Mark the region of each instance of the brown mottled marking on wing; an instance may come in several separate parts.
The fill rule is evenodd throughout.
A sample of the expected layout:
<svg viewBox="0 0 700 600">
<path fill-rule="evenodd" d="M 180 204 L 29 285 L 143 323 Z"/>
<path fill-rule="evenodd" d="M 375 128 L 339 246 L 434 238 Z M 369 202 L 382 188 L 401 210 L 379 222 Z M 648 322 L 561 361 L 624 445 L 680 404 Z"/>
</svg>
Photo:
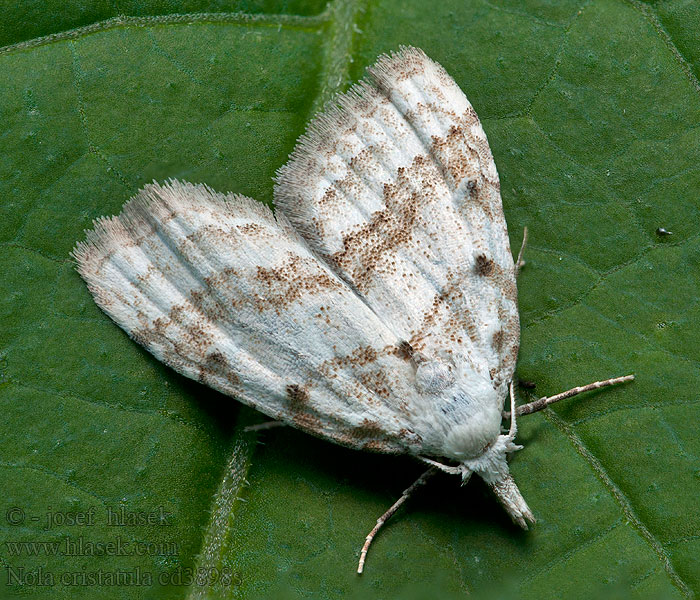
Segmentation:
<svg viewBox="0 0 700 600">
<path fill-rule="evenodd" d="M 416 433 L 409 430 L 405 428 L 401 428 L 399 431 L 399 436 L 402 440 L 411 441 L 416 439 L 416 437 L 420 439 L 420 437 Z"/>
<path fill-rule="evenodd" d="M 340 356 L 336 356 L 322 363 L 318 368 L 321 373 L 328 374 L 338 370 L 344 370 L 348 368 L 361 367 L 365 366 L 376 361 L 378 356 L 378 351 L 370 346 L 361 346 L 352 351 L 349 355 Z"/>
<path fill-rule="evenodd" d="M 292 255 L 286 263 L 272 268 L 257 267 L 256 279 L 260 283 L 261 291 L 256 295 L 255 304 L 260 312 L 272 308 L 279 312 L 292 303 L 309 294 L 317 294 L 325 290 L 342 289 L 342 283 L 317 267 L 318 263 L 309 258 Z"/>
<path fill-rule="evenodd" d="M 233 267 L 228 266 L 218 271 L 217 273 L 204 277 L 203 280 L 208 290 L 210 290 L 215 287 L 224 285 L 227 280 L 240 277 L 239 271 Z"/>
<path fill-rule="evenodd" d="M 444 104 L 429 102 L 427 103 L 418 103 L 414 108 L 407 111 L 404 116 L 411 123 L 419 122 L 423 118 L 438 115 L 451 123 L 446 135 L 442 136 L 431 135 L 432 144 L 430 149 L 437 161 L 452 178 L 452 182 L 456 188 L 467 174 L 477 175 L 486 181 L 496 184 L 498 178 L 491 178 L 487 172 L 481 168 L 493 160 L 486 138 L 481 134 L 475 134 L 481 126 L 477 115 L 471 106 L 459 114 L 449 108 Z"/>
<path fill-rule="evenodd" d="M 206 318 L 214 322 L 226 319 L 227 315 L 227 309 L 212 295 L 211 290 L 193 290 L 190 294 L 190 301 L 193 309 L 199 312 Z M 232 308 L 238 308 L 242 302 L 232 299 L 229 303 Z"/>
<path fill-rule="evenodd" d="M 330 186 L 321 199 L 319 203 L 320 206 L 327 207 L 331 206 L 337 202 L 338 198 L 336 189 Z"/>
<path fill-rule="evenodd" d="M 480 161 L 482 164 L 486 164 L 492 162 L 493 158 L 488 142 L 485 138 L 474 136 L 473 139 L 473 143 L 476 147 L 476 150 L 479 156 Z M 497 180 L 490 181 L 495 184 Z"/>
<path fill-rule="evenodd" d="M 435 294 L 431 307 L 425 312 L 419 329 L 412 334 L 411 343 L 417 350 L 422 350 L 425 344 L 420 342 L 428 332 L 435 327 L 440 317 L 448 319 L 441 321 L 440 332 L 445 338 L 462 345 L 461 333 L 465 331 L 472 342 L 476 343 L 478 339 L 478 331 L 474 317 L 465 310 L 459 312 L 451 310 L 451 306 L 464 296 L 464 289 L 463 282 L 466 276 L 460 275 L 458 270 L 450 269 L 447 274 L 447 283 L 440 291 Z"/>
<path fill-rule="evenodd" d="M 353 282 L 361 292 L 365 291 L 372 281 L 377 270 L 391 270 L 392 255 L 396 248 L 409 244 L 412 240 L 411 233 L 422 220 L 421 208 L 435 200 L 436 172 L 431 162 L 424 156 L 419 155 L 414 158 L 410 167 L 399 169 L 395 183 L 384 184 L 383 197 L 386 208 L 375 212 L 366 223 L 356 227 L 343 236 L 343 249 L 330 256 L 331 261 L 344 271 L 349 273 Z M 338 183 L 338 187 L 342 189 L 355 174 L 351 174 L 344 180 Z"/>
<path fill-rule="evenodd" d="M 288 403 L 288 408 L 295 426 L 307 431 L 314 432 L 320 431 L 322 427 L 322 423 L 318 416 L 315 415 L 310 403 L 310 396 L 308 387 L 303 387 L 297 384 L 288 384 L 285 390 Z"/>
<path fill-rule="evenodd" d="M 384 431 L 381 425 L 375 421 L 366 418 L 362 420 L 362 424 L 354 429 L 355 436 L 362 439 L 367 438 L 374 438 L 381 437 Z"/>
<path fill-rule="evenodd" d="M 356 371 L 356 376 L 366 389 L 370 391 L 373 395 L 381 398 L 388 399 L 391 397 L 391 383 L 385 371 L 381 369 Z"/>
<path fill-rule="evenodd" d="M 499 320 L 501 324 L 500 335 L 497 340 L 495 335 L 494 337 L 493 344 L 499 343 L 499 372 L 512 372 L 516 364 L 519 348 L 519 318 L 517 313 L 511 314 L 506 312 L 502 306 L 498 307 Z M 499 380 L 499 384 L 504 383 Z"/>
<path fill-rule="evenodd" d="M 492 275 L 496 269 L 494 261 L 488 258 L 484 254 L 480 254 L 476 256 L 475 263 L 475 268 L 478 275 L 482 277 L 487 277 Z"/>
<path fill-rule="evenodd" d="M 396 443 L 396 439 L 389 441 L 384 433 L 384 439 L 368 439 L 363 435 L 358 435 L 358 431 L 364 430 L 365 426 L 360 426 L 347 428 L 342 424 L 338 424 L 337 427 L 328 435 L 338 444 L 355 449 L 392 454 L 400 454 L 408 451 Z M 407 448 L 412 440 L 406 439 L 406 446 Z M 399 439 L 404 440 L 404 438 Z"/>
<path fill-rule="evenodd" d="M 502 329 L 498 329 L 494 334 L 492 340 L 492 346 L 494 350 L 498 353 L 502 351 L 504 340 L 504 333 Z"/>
<path fill-rule="evenodd" d="M 409 360 L 413 358 L 415 352 L 413 347 L 408 341 L 404 340 L 405 341 L 401 341 L 397 348 L 397 353 L 399 357 L 405 360 Z"/>
<path fill-rule="evenodd" d="M 470 147 L 464 145 L 465 131 L 463 127 L 456 125 L 452 125 L 448 134 L 446 137 L 440 137 L 433 135 L 432 140 L 431 152 L 440 159 L 446 171 L 450 176 L 457 186 L 465 177 L 474 178 L 479 175 L 478 162 L 478 155 L 476 151 Z"/>
<path fill-rule="evenodd" d="M 439 199 L 436 190 L 440 183 L 436 164 L 443 164 L 455 186 L 465 178 L 469 178 L 467 185 L 470 191 L 469 200 L 480 205 L 489 219 L 493 218 L 490 198 L 485 195 L 486 188 L 493 185 L 478 168 L 478 154 L 469 147 L 470 155 L 463 152 L 465 135 L 464 127 L 453 125 L 447 137 L 441 138 L 434 135 L 431 153 L 436 155 L 437 163 L 424 154 L 415 156 L 410 166 L 398 168 L 395 181 L 384 185 L 383 190 L 384 209 L 374 212 L 366 222 L 345 233 L 342 240 L 343 249 L 328 256 L 329 262 L 343 272 L 347 273 L 360 292 L 366 292 L 376 272 L 392 272 L 391 255 L 400 247 L 408 245 L 413 241 L 412 232 L 425 226 L 422 213 L 427 206 Z M 362 151 L 349 161 L 350 170 L 346 177 L 337 181 L 326 192 L 322 199 L 336 199 L 339 190 L 345 197 L 363 193 L 362 183 L 358 173 L 363 168 L 369 170 L 376 165 L 370 159 L 376 150 L 370 147 Z M 319 221 L 316 225 L 316 233 L 323 236 L 322 225 Z M 460 226 L 455 220 L 455 229 Z M 431 106 L 424 110 L 434 110 Z"/>
<path fill-rule="evenodd" d="M 291 410 L 295 411 L 304 410 L 307 406 L 310 398 L 309 393 L 307 388 L 299 386 L 298 384 L 289 384 L 286 388 L 286 393 Z"/>
<path fill-rule="evenodd" d="M 174 346 L 178 355 L 183 359 L 195 353 L 204 355 L 209 347 L 213 344 L 213 339 L 207 329 L 207 319 L 201 314 L 194 319 L 186 319 L 190 306 L 181 304 L 172 306 L 169 311 L 167 318 L 158 317 L 150 325 L 144 314 L 139 320 L 145 324 L 129 332 L 133 340 L 147 348 L 169 338 L 165 330 L 173 324 L 179 326 L 179 333 L 177 342 Z M 183 348 L 188 348 L 189 352 L 178 352 L 178 345 Z"/>
<path fill-rule="evenodd" d="M 495 206 L 489 192 L 493 189 L 501 189 L 497 177 L 492 179 L 483 167 L 491 158 L 483 154 L 484 144 L 481 139 L 471 135 L 470 131 L 474 123 L 478 124 L 478 117 L 474 122 L 471 118 L 472 109 L 459 116 L 453 115 L 454 124 L 450 128 L 446 136 L 441 137 L 436 135 L 431 136 L 430 154 L 441 167 L 446 179 L 453 191 L 457 189 L 466 178 L 465 188 L 469 191 L 467 202 L 473 202 L 479 205 L 488 219 L 492 221 L 501 214 Z M 440 112 L 440 108 L 434 105 L 429 105 L 421 108 L 426 114 Z"/>
<path fill-rule="evenodd" d="M 197 245 L 202 243 L 203 241 L 216 240 L 225 240 L 229 243 L 235 243 L 235 237 L 231 235 L 232 233 L 231 229 L 226 230 L 216 225 L 206 225 L 199 228 L 185 237 L 186 242 Z M 188 244 L 183 243 L 179 245 L 179 250 L 184 254 Z"/>
<path fill-rule="evenodd" d="M 360 426 L 355 427 L 350 434 L 353 439 L 357 441 L 361 441 L 361 448 L 370 451 L 384 452 L 388 446 L 385 438 L 387 434 L 380 424 L 375 421 L 365 418 Z"/>
<path fill-rule="evenodd" d="M 397 383 L 393 378 L 395 374 L 386 370 L 379 361 L 380 356 L 398 356 L 400 351 L 398 346 L 391 345 L 378 350 L 370 346 L 362 346 L 345 355 L 339 354 L 332 358 L 325 361 L 318 366 L 319 373 L 328 379 L 333 380 L 339 377 L 343 378 L 351 371 L 355 385 L 346 393 L 357 400 L 370 406 L 375 406 L 394 398 L 394 409 L 405 414 L 408 406 L 402 397 L 396 401 L 397 389 Z"/>
<path fill-rule="evenodd" d="M 505 271 L 502 266 L 497 263 L 492 262 L 493 267 L 491 271 L 487 276 L 493 281 L 493 285 L 502 291 L 505 298 L 517 304 L 517 288 L 514 276 L 512 270 Z"/>
<path fill-rule="evenodd" d="M 272 235 L 269 228 L 261 226 L 259 223 L 251 222 L 240 225 L 237 225 L 237 229 L 241 234 L 258 237 L 268 237 Z"/>
<path fill-rule="evenodd" d="M 224 377 L 233 387 L 237 387 L 240 383 L 240 377 L 230 369 L 229 363 L 224 354 L 218 351 L 208 353 L 204 364 L 199 364 L 199 381 L 208 385 L 213 376 Z"/>
<path fill-rule="evenodd" d="M 390 56 L 383 56 L 369 69 L 375 83 L 382 92 L 387 95 L 392 92 L 392 87 L 384 79 L 383 75 L 389 72 L 391 76 L 389 81 L 399 83 L 415 77 L 419 77 L 425 73 L 427 57 L 422 50 L 414 48 L 405 48 Z M 431 86 L 431 88 L 439 90 L 448 89 L 456 85 L 454 81 L 442 66 L 431 61 L 432 73 L 437 80 L 439 87 Z M 400 60 L 395 59 L 400 56 Z"/>
<path fill-rule="evenodd" d="M 129 334 L 130 338 L 143 347 L 147 347 L 153 338 L 153 333 L 150 328 L 146 329 L 142 328 L 134 328 Z"/>
</svg>

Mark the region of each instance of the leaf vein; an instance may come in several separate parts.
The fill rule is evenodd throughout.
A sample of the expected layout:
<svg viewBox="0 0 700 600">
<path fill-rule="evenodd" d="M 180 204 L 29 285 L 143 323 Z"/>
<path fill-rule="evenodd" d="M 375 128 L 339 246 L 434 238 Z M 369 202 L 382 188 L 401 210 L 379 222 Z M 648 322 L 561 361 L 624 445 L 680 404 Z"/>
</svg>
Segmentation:
<svg viewBox="0 0 700 600">
<path fill-rule="evenodd" d="M 584 458 L 611 495 L 619 505 L 626 518 L 631 522 L 639 534 L 646 542 L 660 561 L 667 575 L 671 581 L 686 597 L 691 598 L 693 594 L 690 588 L 676 572 L 670 559 L 663 546 L 636 514 L 629 499 L 616 484 L 598 459 L 587 447 L 571 425 L 566 422 L 553 409 L 544 409 L 543 413 L 546 419 L 565 435 L 580 455 Z"/>
</svg>

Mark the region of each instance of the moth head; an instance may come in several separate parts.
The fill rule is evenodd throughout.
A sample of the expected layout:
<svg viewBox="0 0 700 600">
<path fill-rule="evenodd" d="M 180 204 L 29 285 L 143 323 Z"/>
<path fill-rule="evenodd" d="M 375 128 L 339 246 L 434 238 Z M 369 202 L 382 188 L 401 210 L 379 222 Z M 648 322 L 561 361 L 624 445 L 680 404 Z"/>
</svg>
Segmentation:
<svg viewBox="0 0 700 600">
<path fill-rule="evenodd" d="M 510 386 L 511 406 L 511 423 L 508 433 L 500 435 L 484 447 L 483 452 L 475 457 L 464 460 L 457 466 L 449 466 L 427 459 L 425 461 L 449 473 L 462 475 L 462 485 L 467 482 L 473 473 L 477 474 L 489 485 L 513 520 L 523 528 L 527 529 L 527 522 L 534 523 L 535 518 L 519 490 L 509 471 L 507 460 L 507 454 L 523 448 L 514 442 L 517 433 L 516 414 L 513 387 L 512 382 Z"/>
<path fill-rule="evenodd" d="M 466 470 L 478 474 L 487 484 L 491 485 L 509 476 L 509 471 L 507 461 L 507 454 L 514 451 L 522 449 L 522 446 L 515 444 L 510 434 L 505 435 L 499 435 L 497 439 L 486 447 L 481 455 L 465 461 L 461 465 Z M 466 477 L 463 474 L 463 483 Z"/>
<path fill-rule="evenodd" d="M 506 459 L 508 453 L 521 449 L 523 447 L 514 443 L 517 432 L 515 397 L 512 381 L 509 387 L 511 406 L 510 414 L 511 418 L 510 428 L 507 434 L 499 436 L 491 448 L 487 449 L 481 458 L 483 463 L 475 466 L 475 470 L 492 489 L 512 519 L 524 529 L 528 528 L 528 522 L 535 524 L 535 518 L 518 488 L 509 471 Z"/>
</svg>

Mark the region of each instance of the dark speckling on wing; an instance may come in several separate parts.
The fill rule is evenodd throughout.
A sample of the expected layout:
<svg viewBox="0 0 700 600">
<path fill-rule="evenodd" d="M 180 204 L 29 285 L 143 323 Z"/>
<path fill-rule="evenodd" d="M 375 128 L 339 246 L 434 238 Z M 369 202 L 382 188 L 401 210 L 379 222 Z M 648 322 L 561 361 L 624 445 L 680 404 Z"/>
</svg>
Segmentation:
<svg viewBox="0 0 700 600">
<path fill-rule="evenodd" d="M 519 327 L 514 266 L 500 197 L 500 184 L 488 142 L 475 111 L 449 75 L 420 51 L 412 48 L 381 58 L 369 70 L 369 75 L 312 122 L 288 162 L 278 173 L 274 201 L 311 245 L 396 334 L 424 354 L 468 363 L 470 368 L 491 379 L 503 394 L 514 370 L 519 340 Z M 492 342 L 498 328 L 502 329 L 498 346 Z"/>
</svg>

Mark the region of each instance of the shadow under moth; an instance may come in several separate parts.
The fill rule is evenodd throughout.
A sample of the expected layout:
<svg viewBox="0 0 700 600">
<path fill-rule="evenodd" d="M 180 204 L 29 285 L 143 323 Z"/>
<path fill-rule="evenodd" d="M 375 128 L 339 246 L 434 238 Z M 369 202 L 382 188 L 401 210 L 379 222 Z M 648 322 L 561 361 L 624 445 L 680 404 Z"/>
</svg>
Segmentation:
<svg viewBox="0 0 700 600">
<path fill-rule="evenodd" d="M 536 520 L 509 472 L 506 456 L 515 450 L 516 418 L 580 392 L 632 379 L 633 375 L 593 383 L 516 408 L 512 384 L 520 338 L 516 278 L 522 259 L 512 260 L 497 171 L 480 119 L 454 80 L 418 48 L 406 47 L 378 59 L 364 80 L 337 97 L 313 120 L 277 176 L 274 194 L 276 213 L 253 199 L 175 180 L 145 186 L 116 217 L 98 219 L 73 252 L 80 273 L 99 306 L 137 342 L 174 370 L 235 398 L 280 422 L 347 447 L 384 453 L 411 455 L 431 466 L 376 523 L 360 553 L 358 572 L 362 571 L 369 545 L 380 527 L 414 491 L 439 469 L 460 476 L 465 483 L 473 473 L 483 478 L 515 522 L 524 527 Z M 510 411 L 503 409 L 510 387 Z M 509 419 L 509 429 L 502 431 L 502 420 Z"/>
</svg>

